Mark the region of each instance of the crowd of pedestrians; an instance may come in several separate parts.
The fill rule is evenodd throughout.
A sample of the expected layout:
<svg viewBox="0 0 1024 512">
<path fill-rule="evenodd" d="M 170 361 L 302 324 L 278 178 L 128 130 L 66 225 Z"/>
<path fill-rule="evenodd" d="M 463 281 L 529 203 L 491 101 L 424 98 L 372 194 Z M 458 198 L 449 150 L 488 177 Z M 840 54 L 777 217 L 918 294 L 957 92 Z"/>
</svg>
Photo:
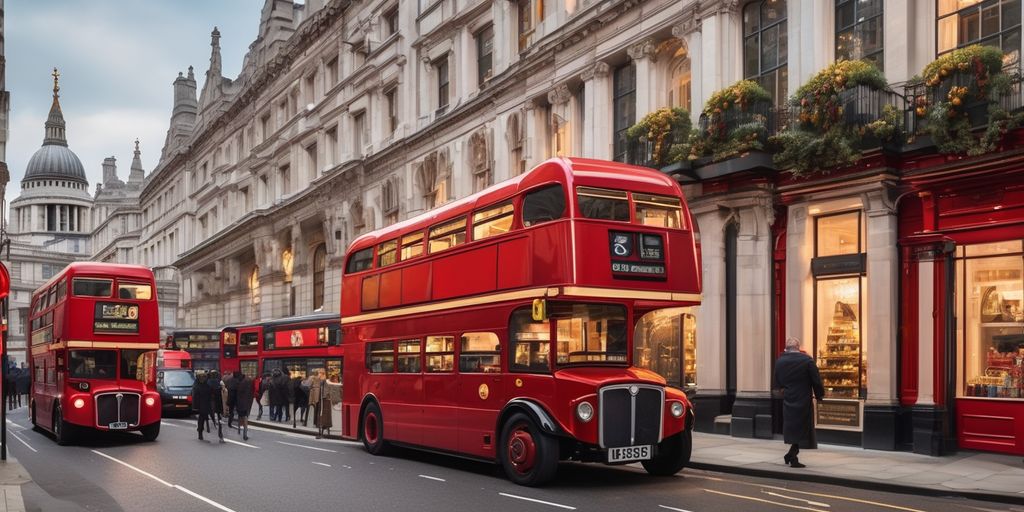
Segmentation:
<svg viewBox="0 0 1024 512">
<path fill-rule="evenodd" d="M 256 385 L 252 379 L 239 372 L 234 372 L 231 378 L 222 381 L 221 377 L 217 371 L 198 373 L 192 389 L 193 408 L 197 414 L 197 422 L 198 440 L 205 441 L 203 433 L 212 433 L 212 428 L 216 428 L 219 441 L 223 443 L 223 419 L 227 418 L 229 429 L 235 429 L 244 440 L 248 440 L 248 419 L 252 406 Z M 237 418 L 237 425 L 232 424 Z"/>
<path fill-rule="evenodd" d="M 304 378 L 298 376 L 290 377 L 279 369 L 264 373 L 257 384 L 258 408 L 257 420 L 262 419 L 264 406 L 269 407 L 269 419 L 273 422 L 292 422 L 294 427 L 300 423 L 304 426 L 308 426 L 310 413 L 312 412 L 314 426 L 318 428 L 318 438 L 332 427 L 331 412 L 332 404 L 340 401 L 340 387 L 335 380 L 334 384 L 338 389 L 337 393 L 329 392 L 329 382 L 323 369 L 317 369 L 311 376 Z"/>
<path fill-rule="evenodd" d="M 28 404 L 28 396 L 31 376 L 29 370 L 23 361 L 19 368 L 14 362 L 10 362 L 5 380 L 2 384 L 3 392 L 9 410 L 20 407 Z"/>
</svg>

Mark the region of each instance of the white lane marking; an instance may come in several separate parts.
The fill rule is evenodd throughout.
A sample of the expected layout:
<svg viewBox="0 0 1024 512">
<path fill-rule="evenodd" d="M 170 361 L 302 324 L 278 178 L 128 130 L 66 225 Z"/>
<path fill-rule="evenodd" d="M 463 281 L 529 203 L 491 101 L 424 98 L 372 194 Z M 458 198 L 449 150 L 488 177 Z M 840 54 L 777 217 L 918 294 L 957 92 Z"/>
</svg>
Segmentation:
<svg viewBox="0 0 1024 512">
<path fill-rule="evenodd" d="M 160 483 L 168 487 L 174 487 L 174 485 L 156 476 L 130 464 L 96 450 L 90 450 L 94 453 L 115 462 L 131 469 Z"/>
<path fill-rule="evenodd" d="M 312 463 L 314 464 L 323 466 L 328 467 L 333 467 L 329 464 L 313 461 Z"/>
<path fill-rule="evenodd" d="M 6 421 L 9 425 L 10 424 L 20 427 L 24 429 L 25 427 L 15 422 L 8 418 Z"/>
<path fill-rule="evenodd" d="M 541 500 L 527 497 L 510 494 L 502 492 L 497 493 L 502 496 L 536 503 L 543 504 L 569 510 L 576 510 L 576 507 Z"/>
<path fill-rule="evenodd" d="M 261 449 L 259 448 L 261 447 L 250 444 L 225 438 L 223 440 L 228 443 L 255 449 Z"/>
<path fill-rule="evenodd" d="M 770 489 L 813 496 L 836 499 L 860 503 L 909 512 L 925 512 L 921 510 L 894 505 L 868 500 L 836 495 L 803 491 L 787 488 L 775 486 L 766 486 L 759 484 L 724 478 L 720 478 L 691 474 L 687 478 L 694 478 L 705 479 L 714 481 L 729 482 L 747 486 L 756 486 L 765 489 Z"/>
<path fill-rule="evenodd" d="M 338 444 L 362 447 L 363 446 L 362 442 L 336 439 L 314 439 L 314 433 L 307 434 L 291 432 L 268 428 L 255 425 L 251 425 L 247 427 L 251 430 L 260 431 L 277 434 L 286 437 L 297 439 L 302 439 L 317 443 L 327 443 Z"/>
<path fill-rule="evenodd" d="M 328 452 L 333 453 L 337 453 L 337 451 L 323 448 L 309 446 L 301 444 L 292 443 L 281 441 L 275 441 L 278 443 L 291 446 L 303 448 L 313 450 Z"/>
<path fill-rule="evenodd" d="M 26 440 L 22 439 L 22 437 L 12 430 L 11 432 L 12 436 L 23 444 L 28 448 L 34 452 L 38 453 L 38 450 L 37 450 L 30 445 L 28 444 Z"/>
<path fill-rule="evenodd" d="M 753 497 L 729 493 L 708 489 L 704 489 L 704 491 L 720 495 L 727 496 L 752 501 L 771 504 L 782 507 L 815 512 L 820 512 L 818 509 L 794 505 Z"/>
<path fill-rule="evenodd" d="M 212 506 L 225 512 L 235 512 L 235 511 L 217 502 L 196 493 L 186 488 L 179 485 L 174 485 L 173 487 L 200 500 L 205 502 Z"/>
<path fill-rule="evenodd" d="M 772 496 L 776 497 L 805 503 L 810 506 L 824 508 L 831 508 L 829 504 L 788 496 L 766 490 L 762 490 L 763 493 Z"/>
<path fill-rule="evenodd" d="M 677 512 L 690 512 L 690 511 L 683 509 L 667 506 L 663 505 L 659 505 L 659 507 L 669 510 Z"/>
<path fill-rule="evenodd" d="M 342 465 L 342 467 L 348 469 L 352 469 L 352 466 L 346 465 Z"/>
<path fill-rule="evenodd" d="M 175 423 L 172 423 L 167 421 L 161 420 L 161 425 L 163 426 L 167 426 L 177 428 L 185 428 L 184 425 L 179 425 Z"/>
<path fill-rule="evenodd" d="M 419 474 L 418 477 L 431 480 L 443 482 L 446 482 L 446 479 L 441 478 L 422 474 Z"/>
</svg>

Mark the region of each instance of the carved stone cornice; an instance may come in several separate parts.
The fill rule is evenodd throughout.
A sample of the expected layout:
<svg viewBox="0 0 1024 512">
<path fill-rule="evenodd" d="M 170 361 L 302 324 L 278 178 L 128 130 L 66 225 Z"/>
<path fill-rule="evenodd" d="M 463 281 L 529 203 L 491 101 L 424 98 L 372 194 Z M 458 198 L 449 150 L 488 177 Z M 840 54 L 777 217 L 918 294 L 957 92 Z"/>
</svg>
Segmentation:
<svg viewBox="0 0 1024 512">
<path fill-rule="evenodd" d="M 548 102 L 553 105 L 559 105 L 567 103 L 572 97 L 572 93 L 567 84 L 560 84 L 547 93 Z"/>
<path fill-rule="evenodd" d="M 588 81 L 594 78 L 598 78 L 606 76 L 610 71 L 610 66 L 606 63 L 602 61 L 595 62 L 591 67 L 584 70 L 580 75 L 580 79 L 584 81 Z"/>
<path fill-rule="evenodd" d="M 700 3 L 699 1 L 696 6 L 696 10 L 701 13 L 702 17 L 723 14 L 732 14 L 740 12 L 740 0 L 718 0 L 716 1 Z"/>
<path fill-rule="evenodd" d="M 653 39 L 648 38 L 632 45 L 627 48 L 627 53 L 632 60 L 640 60 L 646 58 L 653 60 L 655 60 L 656 49 L 657 47 Z"/>
<path fill-rule="evenodd" d="M 701 28 L 700 2 L 697 2 L 684 9 L 681 20 L 672 27 L 671 32 L 673 36 L 678 39 L 683 39 L 687 36 L 695 32 L 699 32 Z"/>
</svg>

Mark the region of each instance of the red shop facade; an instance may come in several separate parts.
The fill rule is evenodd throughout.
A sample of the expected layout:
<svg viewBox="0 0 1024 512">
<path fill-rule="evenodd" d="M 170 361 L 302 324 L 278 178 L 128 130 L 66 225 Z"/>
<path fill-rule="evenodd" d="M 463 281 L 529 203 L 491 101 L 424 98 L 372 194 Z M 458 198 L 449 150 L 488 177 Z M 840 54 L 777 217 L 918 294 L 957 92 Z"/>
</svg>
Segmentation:
<svg viewBox="0 0 1024 512">
<path fill-rule="evenodd" d="M 1024 178 L 1024 151 L 1010 150 L 982 157 L 961 159 L 932 156 L 904 162 L 898 203 L 900 262 L 900 403 L 911 419 L 909 436 L 914 452 L 941 455 L 960 448 L 1024 455 Z"/>
</svg>

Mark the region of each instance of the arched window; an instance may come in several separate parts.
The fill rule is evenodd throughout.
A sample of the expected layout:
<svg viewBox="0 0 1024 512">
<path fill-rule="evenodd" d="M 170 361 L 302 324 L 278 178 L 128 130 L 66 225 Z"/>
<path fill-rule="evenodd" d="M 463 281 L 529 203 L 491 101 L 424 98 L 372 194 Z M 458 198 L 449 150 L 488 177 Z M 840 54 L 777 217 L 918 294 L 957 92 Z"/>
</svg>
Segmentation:
<svg viewBox="0 0 1024 512">
<path fill-rule="evenodd" d="M 381 209 L 384 216 L 384 221 L 385 225 L 389 225 L 398 221 L 399 212 L 398 191 L 398 187 L 395 178 L 390 178 L 382 184 L 381 197 Z"/>
<path fill-rule="evenodd" d="M 354 238 L 363 232 L 366 227 L 366 221 L 364 213 L 363 204 L 361 200 L 357 200 L 352 203 L 349 212 L 349 218 L 353 233 L 353 238 Z"/>
<path fill-rule="evenodd" d="M 249 276 L 248 282 L 251 298 L 251 302 L 254 306 L 260 303 L 260 291 L 259 268 L 258 266 L 254 266 Z"/>
<path fill-rule="evenodd" d="M 788 71 L 787 2 L 783 0 L 763 0 L 747 4 L 743 10 L 743 62 L 744 78 L 757 81 L 771 94 L 774 103 L 782 102 L 786 98 Z"/>
<path fill-rule="evenodd" d="M 684 43 L 680 43 L 672 55 L 669 65 L 669 83 L 668 102 L 669 106 L 681 108 L 691 111 L 691 61 L 688 50 Z"/>
<path fill-rule="evenodd" d="M 326 244 L 322 243 L 315 248 L 313 258 L 313 310 L 319 310 L 324 307 L 325 293 L 326 248 Z"/>
</svg>

